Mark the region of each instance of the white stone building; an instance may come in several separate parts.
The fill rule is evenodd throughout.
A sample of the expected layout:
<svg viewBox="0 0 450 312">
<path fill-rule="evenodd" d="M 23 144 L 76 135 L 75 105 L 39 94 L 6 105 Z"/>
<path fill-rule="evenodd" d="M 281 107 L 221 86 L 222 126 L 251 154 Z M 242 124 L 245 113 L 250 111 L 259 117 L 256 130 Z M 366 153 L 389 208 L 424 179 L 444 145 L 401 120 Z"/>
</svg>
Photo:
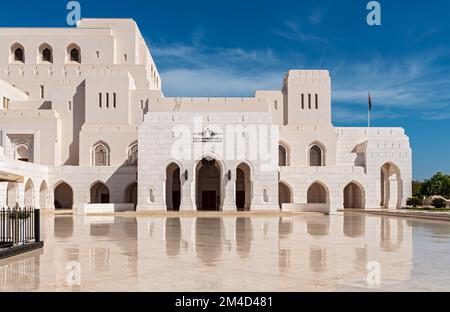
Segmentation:
<svg viewBox="0 0 450 312">
<path fill-rule="evenodd" d="M 214 210 L 225 211 L 248 210 L 318 211 L 333 212 L 341 208 L 400 208 L 411 193 L 411 150 L 408 138 L 402 128 L 336 128 L 331 123 L 331 80 L 328 70 L 291 70 L 286 74 L 278 91 L 257 91 L 252 98 L 166 98 L 161 90 L 161 78 L 147 46 L 135 22 L 129 19 L 82 19 L 75 28 L 0 28 L 0 206 L 19 204 L 45 209 L 72 208 L 78 212 L 108 210 Z"/>
</svg>

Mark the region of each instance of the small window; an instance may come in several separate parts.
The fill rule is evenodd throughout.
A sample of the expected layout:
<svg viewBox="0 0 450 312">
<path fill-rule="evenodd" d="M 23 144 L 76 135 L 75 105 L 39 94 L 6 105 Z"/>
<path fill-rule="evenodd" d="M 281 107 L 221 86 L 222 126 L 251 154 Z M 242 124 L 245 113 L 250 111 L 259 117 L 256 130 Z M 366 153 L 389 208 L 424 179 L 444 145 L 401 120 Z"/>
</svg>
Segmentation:
<svg viewBox="0 0 450 312">
<path fill-rule="evenodd" d="M 319 108 L 318 95 L 319 94 L 315 94 L 315 109 L 318 109 Z"/>
<path fill-rule="evenodd" d="M 113 93 L 113 107 L 115 110 L 116 106 L 116 93 Z"/>
<path fill-rule="evenodd" d="M 311 94 L 308 94 L 308 108 L 311 109 L 312 108 L 311 105 Z"/>
<path fill-rule="evenodd" d="M 71 111 L 72 109 L 72 101 L 68 101 L 68 110 Z"/>
<path fill-rule="evenodd" d="M 124 60 L 127 61 L 128 61 L 128 57 L 127 54 L 124 54 Z"/>
<path fill-rule="evenodd" d="M 102 108 L 102 93 L 99 93 L 99 108 Z"/>
<path fill-rule="evenodd" d="M 275 110 L 278 110 L 278 101 L 275 100 L 274 102 L 274 106 Z"/>
<path fill-rule="evenodd" d="M 301 94 L 301 108 L 304 109 L 305 107 L 304 98 L 304 94 Z"/>
<path fill-rule="evenodd" d="M 100 52 L 98 51 L 96 51 L 96 56 L 98 60 L 100 56 Z"/>
<path fill-rule="evenodd" d="M 42 84 L 40 87 L 40 98 L 43 99 L 44 99 L 45 94 L 44 93 L 44 87 Z"/>
<path fill-rule="evenodd" d="M 109 109 L 109 93 L 106 93 L 106 108 Z"/>
</svg>

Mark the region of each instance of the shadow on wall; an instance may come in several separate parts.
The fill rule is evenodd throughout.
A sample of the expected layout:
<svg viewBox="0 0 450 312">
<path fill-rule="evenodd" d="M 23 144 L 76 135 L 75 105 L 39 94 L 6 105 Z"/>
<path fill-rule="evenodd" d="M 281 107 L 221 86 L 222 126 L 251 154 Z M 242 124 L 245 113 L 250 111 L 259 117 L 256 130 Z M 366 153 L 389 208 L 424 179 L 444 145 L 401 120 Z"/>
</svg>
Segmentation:
<svg viewBox="0 0 450 312">
<path fill-rule="evenodd" d="M 72 165 L 74 166 L 79 165 L 79 149 L 80 133 L 83 126 L 85 122 L 85 102 L 86 98 L 85 93 L 85 80 L 76 88 L 76 92 L 72 100 L 68 103 L 69 107 L 69 111 L 72 111 L 73 139 L 69 147 L 69 158 L 63 165 Z"/>
</svg>

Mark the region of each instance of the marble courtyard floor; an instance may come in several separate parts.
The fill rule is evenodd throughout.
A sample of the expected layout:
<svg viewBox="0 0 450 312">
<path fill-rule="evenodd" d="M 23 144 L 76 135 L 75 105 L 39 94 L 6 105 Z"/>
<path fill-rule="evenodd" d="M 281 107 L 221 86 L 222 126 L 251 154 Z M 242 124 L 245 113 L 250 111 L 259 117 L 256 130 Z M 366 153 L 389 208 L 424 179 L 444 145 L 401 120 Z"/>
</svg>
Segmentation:
<svg viewBox="0 0 450 312">
<path fill-rule="evenodd" d="M 45 249 L 0 261 L 0 291 L 290 291 L 450 291 L 450 222 L 420 220 L 355 213 L 340 213 L 332 216 L 308 215 L 203 216 L 199 217 L 182 215 L 158 216 L 80 216 L 43 214 L 42 219 L 42 238 L 45 242 Z"/>
</svg>

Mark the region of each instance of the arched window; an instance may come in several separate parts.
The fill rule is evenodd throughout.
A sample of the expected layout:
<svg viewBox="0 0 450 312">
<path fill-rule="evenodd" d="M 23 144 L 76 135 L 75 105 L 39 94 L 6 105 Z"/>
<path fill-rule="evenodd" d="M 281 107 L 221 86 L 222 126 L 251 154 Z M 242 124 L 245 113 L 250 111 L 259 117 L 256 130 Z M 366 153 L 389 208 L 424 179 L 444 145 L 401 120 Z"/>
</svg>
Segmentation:
<svg viewBox="0 0 450 312">
<path fill-rule="evenodd" d="M 98 144 L 94 146 L 93 161 L 94 166 L 109 166 L 110 160 L 109 162 L 109 158 L 110 154 L 109 149 L 106 145 L 102 143 L 98 143 Z"/>
<path fill-rule="evenodd" d="M 53 50 L 51 46 L 45 43 L 46 44 L 42 44 L 39 48 L 40 62 L 44 62 L 53 63 Z"/>
<path fill-rule="evenodd" d="M 31 162 L 30 148 L 28 145 L 24 144 L 21 144 L 16 147 L 16 159 L 20 161 L 27 162 Z"/>
<path fill-rule="evenodd" d="M 137 166 L 138 162 L 138 146 L 137 144 L 133 144 L 129 149 L 128 161 L 129 165 L 133 166 Z"/>
<path fill-rule="evenodd" d="M 81 63 L 81 50 L 79 46 L 73 43 L 67 47 L 67 57 L 66 62 L 68 63 L 70 62 Z"/>
<path fill-rule="evenodd" d="M 25 63 L 25 52 L 24 48 L 21 44 L 17 43 L 13 45 L 12 44 L 11 51 L 10 63 L 18 62 L 23 63 Z"/>
<path fill-rule="evenodd" d="M 312 145 L 309 150 L 309 165 L 315 167 L 325 166 L 324 156 L 323 149 L 319 146 L 316 144 L 314 145 Z"/>
<path fill-rule="evenodd" d="M 286 148 L 282 145 L 280 144 L 278 147 L 278 166 L 282 167 L 286 167 L 288 164 L 288 154 Z"/>
</svg>

